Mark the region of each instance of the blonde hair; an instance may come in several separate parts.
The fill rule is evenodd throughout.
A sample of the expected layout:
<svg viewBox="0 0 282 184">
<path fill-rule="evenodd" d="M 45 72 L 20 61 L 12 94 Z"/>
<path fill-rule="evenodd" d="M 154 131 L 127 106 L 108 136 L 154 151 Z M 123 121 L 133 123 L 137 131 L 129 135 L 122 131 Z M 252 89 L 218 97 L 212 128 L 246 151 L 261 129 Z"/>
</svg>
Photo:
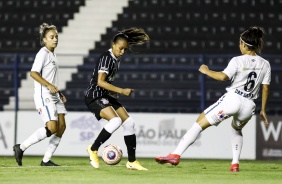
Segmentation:
<svg viewBox="0 0 282 184">
<path fill-rule="evenodd" d="M 41 46 L 45 46 L 45 42 L 44 44 L 43 39 L 46 35 L 49 30 L 56 30 L 57 32 L 57 29 L 55 25 L 50 25 L 46 23 L 42 23 L 44 24 L 41 24 L 39 28 L 40 42 Z"/>
</svg>

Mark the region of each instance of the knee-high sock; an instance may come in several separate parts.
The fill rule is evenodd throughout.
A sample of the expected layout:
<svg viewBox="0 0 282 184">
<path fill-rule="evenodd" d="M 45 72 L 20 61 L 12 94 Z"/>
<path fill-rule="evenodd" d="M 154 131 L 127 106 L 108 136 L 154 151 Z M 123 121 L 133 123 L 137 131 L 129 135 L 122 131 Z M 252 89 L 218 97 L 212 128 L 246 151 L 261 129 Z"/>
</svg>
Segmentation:
<svg viewBox="0 0 282 184">
<path fill-rule="evenodd" d="M 104 127 L 101 131 L 93 144 L 92 143 L 91 150 L 94 151 L 98 151 L 99 147 L 111 137 L 112 133 L 113 133 L 120 127 L 122 122 L 120 118 L 118 117 L 114 117 L 116 118 L 112 118 Z"/>
<path fill-rule="evenodd" d="M 127 147 L 128 157 L 128 161 L 130 162 L 134 162 L 136 159 L 136 142 L 135 127 L 135 123 L 133 119 L 134 118 L 128 117 L 124 122 L 122 126 L 123 126 L 124 130 L 124 140 Z"/>
<path fill-rule="evenodd" d="M 44 127 L 37 129 L 35 132 L 22 143 L 20 145 L 20 149 L 23 151 L 25 151 L 27 148 L 36 143 L 39 142 L 47 137 L 46 128 Z"/>
<path fill-rule="evenodd" d="M 202 129 L 198 123 L 194 123 L 190 129 L 188 131 L 183 137 L 179 143 L 177 147 L 172 153 L 172 154 L 176 154 L 181 156 L 188 147 L 193 144 L 199 135 L 201 133 Z"/>
<path fill-rule="evenodd" d="M 43 158 L 43 162 L 45 162 L 45 163 L 49 161 L 51 158 L 53 154 L 58 146 L 60 142 L 61 138 L 56 136 L 57 135 L 52 135 L 50 138 L 50 139 L 47 149 Z"/>
<path fill-rule="evenodd" d="M 92 151 L 98 151 L 99 147 L 106 141 L 111 137 L 111 133 L 109 133 L 104 127 L 101 132 L 100 132 L 98 136 L 92 145 L 91 148 Z"/>
<path fill-rule="evenodd" d="M 243 136 L 241 130 L 236 130 L 233 128 L 231 128 L 231 141 L 233 157 L 232 164 L 239 163 L 240 155 L 243 143 Z"/>
<path fill-rule="evenodd" d="M 135 155 L 136 149 L 136 135 L 134 134 L 132 135 L 130 135 L 124 136 L 124 140 L 127 147 L 128 157 L 128 161 L 130 162 L 134 162 L 136 159 L 136 153 Z"/>
</svg>

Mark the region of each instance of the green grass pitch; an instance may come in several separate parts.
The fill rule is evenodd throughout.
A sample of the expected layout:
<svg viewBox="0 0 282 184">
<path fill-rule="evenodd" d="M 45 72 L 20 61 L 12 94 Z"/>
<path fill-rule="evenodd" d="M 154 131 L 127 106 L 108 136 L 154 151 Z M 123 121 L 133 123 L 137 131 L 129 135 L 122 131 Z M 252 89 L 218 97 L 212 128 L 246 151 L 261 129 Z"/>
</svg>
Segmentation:
<svg viewBox="0 0 282 184">
<path fill-rule="evenodd" d="M 118 165 L 112 166 L 108 166 L 101 160 L 99 169 L 93 168 L 89 163 L 89 159 L 85 157 L 52 157 L 54 162 L 63 165 L 60 167 L 39 167 L 42 157 L 33 157 L 25 156 L 23 159 L 23 167 L 18 167 L 13 157 L 8 157 L 0 156 L 0 184 L 28 184 L 32 183 L 39 184 L 100 184 L 108 183 L 119 184 L 180 184 L 184 183 L 190 184 L 199 183 L 210 184 L 208 183 L 221 184 L 282 184 L 282 161 L 258 161 L 242 160 L 240 163 L 240 173 L 235 173 L 229 172 L 230 160 L 207 160 L 183 159 L 178 166 L 164 165 L 157 164 L 154 159 L 144 158 L 139 159 L 140 163 L 149 169 L 148 171 L 140 171 L 128 170 L 124 167 L 127 161 L 125 157 Z"/>
</svg>

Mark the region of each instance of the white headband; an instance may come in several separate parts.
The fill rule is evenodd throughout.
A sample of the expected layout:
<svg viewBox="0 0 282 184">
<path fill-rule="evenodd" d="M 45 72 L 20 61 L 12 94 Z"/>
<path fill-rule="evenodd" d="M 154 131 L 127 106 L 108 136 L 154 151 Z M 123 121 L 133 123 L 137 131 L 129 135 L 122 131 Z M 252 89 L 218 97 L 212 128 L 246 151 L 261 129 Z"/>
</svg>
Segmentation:
<svg viewBox="0 0 282 184">
<path fill-rule="evenodd" d="M 240 40 L 245 44 L 249 46 L 255 46 L 247 43 L 246 43 L 240 36 Z"/>
</svg>

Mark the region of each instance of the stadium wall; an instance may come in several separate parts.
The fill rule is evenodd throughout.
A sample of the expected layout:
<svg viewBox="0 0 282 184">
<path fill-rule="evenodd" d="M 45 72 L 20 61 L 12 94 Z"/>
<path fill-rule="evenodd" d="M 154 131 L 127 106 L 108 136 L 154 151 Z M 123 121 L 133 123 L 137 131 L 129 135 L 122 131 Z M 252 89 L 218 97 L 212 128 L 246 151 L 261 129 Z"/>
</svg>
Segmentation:
<svg viewBox="0 0 282 184">
<path fill-rule="evenodd" d="M 136 122 L 137 148 L 137 157 L 153 157 L 166 154 L 170 152 L 175 148 L 182 137 L 194 122 L 198 115 L 194 114 L 143 113 L 130 113 Z M 102 120 L 98 122 L 91 113 L 83 112 L 71 112 L 66 115 L 67 129 L 59 146 L 54 155 L 67 156 L 87 156 L 86 147 L 93 142 L 95 138 L 106 122 Z M 14 144 L 14 140 L 17 139 L 16 143 L 20 143 L 30 135 L 38 128 L 44 126 L 40 118 L 35 111 L 19 111 L 17 116 L 18 120 L 18 124 L 15 128 L 14 118 L 15 116 L 14 112 L 1 112 L 0 137 L 0 155 L 13 155 L 12 148 Z M 228 159 L 232 157 L 229 132 L 231 120 L 227 120 L 217 127 L 212 127 L 201 134 L 199 138 L 182 157 L 186 158 Z M 241 159 L 255 159 L 256 154 L 255 139 L 255 116 L 244 129 L 244 146 Z M 32 146 L 25 151 L 25 155 L 43 155 L 49 140 L 47 139 Z M 103 145 L 111 143 L 119 145 L 124 151 L 124 155 L 127 156 L 126 149 L 123 139 L 123 132 L 122 127 Z M 102 146 L 99 151 L 101 152 Z M 15 138 L 15 132 L 17 136 Z"/>
<path fill-rule="evenodd" d="M 136 122 L 137 148 L 137 156 L 151 158 L 160 155 L 164 155 L 173 151 L 184 134 L 192 125 L 198 115 L 194 114 L 155 113 L 154 113 L 130 113 Z M 243 130 L 244 142 L 241 159 L 257 160 L 282 159 L 282 151 L 281 147 L 282 141 L 282 122 L 280 116 L 269 116 L 269 127 L 266 129 L 263 123 L 258 116 L 254 116 Z M 106 122 L 102 120 L 98 122 L 91 113 L 83 112 L 71 112 L 66 115 L 67 129 L 59 146 L 54 155 L 61 156 L 87 156 L 86 147 L 93 142 L 95 138 Z M 1 119 L 0 122 L 0 156 L 13 156 L 13 150 L 12 148 L 15 143 L 19 143 L 25 139 L 37 129 L 43 125 L 39 116 L 33 111 L 18 111 L 17 117 L 14 111 L 0 112 Z M 218 127 L 213 126 L 204 131 L 193 145 L 183 154 L 183 158 L 208 159 L 231 159 L 232 155 L 229 135 L 231 119 L 223 121 Z M 123 139 L 123 131 L 120 127 L 104 145 L 112 143 L 120 146 L 124 152 L 124 156 L 127 157 L 126 148 Z M 49 140 L 47 139 L 39 143 L 32 146 L 25 151 L 25 155 L 43 155 Z M 15 124 L 15 118 L 18 118 L 18 124 Z M 101 153 L 103 146 L 98 150 Z"/>
</svg>

